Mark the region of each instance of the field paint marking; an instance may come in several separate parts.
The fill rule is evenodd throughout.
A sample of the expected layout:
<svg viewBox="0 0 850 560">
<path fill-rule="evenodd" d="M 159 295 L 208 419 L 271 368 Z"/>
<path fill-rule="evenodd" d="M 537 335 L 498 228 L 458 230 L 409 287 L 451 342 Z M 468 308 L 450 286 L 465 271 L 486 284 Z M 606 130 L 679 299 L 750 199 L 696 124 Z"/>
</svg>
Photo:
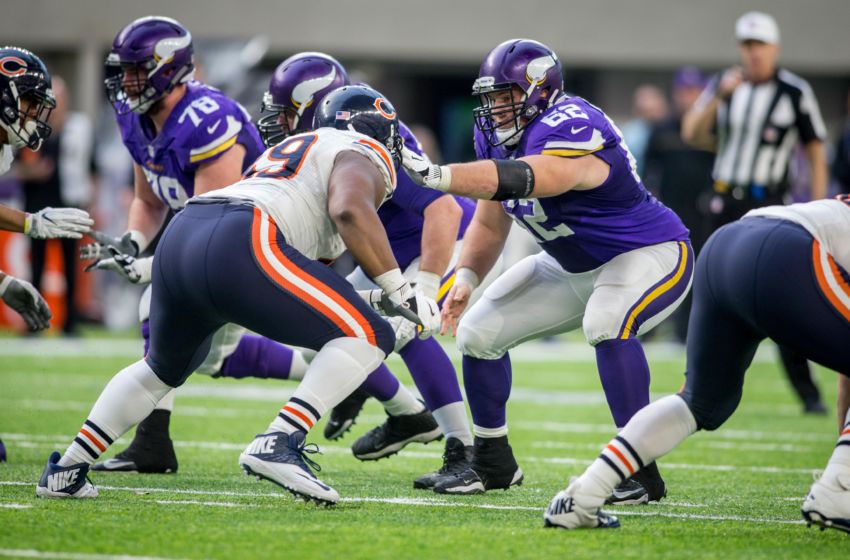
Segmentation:
<svg viewBox="0 0 850 560">
<path fill-rule="evenodd" d="M 388 498 L 366 497 L 341 498 L 343 503 L 374 503 L 426 507 L 463 507 L 490 510 L 525 511 L 544 512 L 544 507 L 491 504 L 484 504 L 472 502 L 448 501 L 435 498 Z M 637 511 L 605 508 L 605 511 L 626 516 L 663 517 L 683 519 L 726 521 L 737 521 L 758 523 L 803 524 L 804 520 L 795 520 L 737 516 L 690 514 L 659 511 Z M 181 494 L 211 495 L 250 497 L 272 497 L 289 498 L 288 494 L 189 490 L 182 489 L 99 486 L 100 490 L 107 490 L 141 492 L 155 492 Z M 0 485 L 31 486 L 33 482 L 0 481 Z M 210 505 L 220 505 L 226 502 L 209 502 Z M 657 507 L 666 505 L 673 506 L 673 503 L 661 504 Z"/>
<path fill-rule="evenodd" d="M 743 465 L 713 465 L 664 462 L 665 468 L 695 470 L 728 472 L 738 470 L 758 473 L 781 474 L 804 474 L 811 475 L 817 472 L 822 468 L 792 468 L 765 466 Z M 248 444 L 220 442 L 186 441 L 174 441 L 175 447 L 191 447 L 214 450 L 233 451 L 243 451 Z M 594 458 L 556 457 L 522 456 L 520 461 L 554 464 L 588 466 Z M 6 434 L 0 433 L 0 437 L 18 441 L 21 447 L 38 447 L 49 444 L 60 446 L 68 442 L 68 438 L 58 439 L 63 436 L 42 436 L 58 438 L 56 441 L 44 441 L 39 444 L 26 442 L 26 437 L 35 438 L 26 434 Z M 416 459 L 438 459 L 442 457 L 442 452 L 416 451 L 402 450 L 400 457 Z M 319 448 L 323 453 L 331 455 L 348 455 L 351 451 L 347 446 L 331 445 L 324 445 Z"/>
<path fill-rule="evenodd" d="M 124 555 L 95 554 L 83 553 L 73 553 L 53 551 L 44 551 L 32 549 L 10 549 L 0 548 L 0 557 L 31 558 L 66 560 L 177 560 L 164 557 L 136 556 Z"/>
<path fill-rule="evenodd" d="M 0 508 L 13 509 L 28 509 L 33 507 L 34 506 L 26 504 L 8 503 L 0 503 Z"/>
<path fill-rule="evenodd" d="M 89 338 L 70 340 L 65 339 L 43 338 L 22 339 L 18 338 L 2 338 L 0 342 L 0 356 L 67 356 L 90 357 L 125 357 L 138 359 L 143 354 L 142 339 Z M 595 349 L 584 342 L 566 341 L 541 342 L 531 341 L 511 350 L 511 360 L 518 362 L 596 362 Z M 666 342 L 645 342 L 643 346 L 648 359 L 652 361 L 675 361 L 684 363 L 685 358 L 684 345 Z M 775 345 L 767 341 L 759 347 L 754 359 L 756 363 L 775 363 L 776 359 Z M 461 355 L 453 342 L 441 344 L 449 357 L 455 361 L 460 361 Z M 396 354 L 392 354 L 389 359 L 401 363 L 400 358 Z"/>
<path fill-rule="evenodd" d="M 690 441 L 693 446 L 711 448 L 733 450 L 743 450 L 777 452 L 812 453 L 816 449 L 811 446 L 803 446 L 792 444 L 750 443 L 743 443 L 716 441 L 701 441 L 701 438 L 697 438 Z M 536 441 L 531 443 L 531 447 L 545 449 L 581 449 L 602 450 L 602 445 L 594 443 L 578 443 L 543 441 Z"/>
<path fill-rule="evenodd" d="M 246 504 L 231 502 L 202 501 L 186 500 L 155 500 L 155 503 L 163 505 L 194 505 L 207 506 L 230 507 L 234 507 L 238 508 L 245 507 L 252 508 L 257 506 L 253 504 Z"/>
</svg>

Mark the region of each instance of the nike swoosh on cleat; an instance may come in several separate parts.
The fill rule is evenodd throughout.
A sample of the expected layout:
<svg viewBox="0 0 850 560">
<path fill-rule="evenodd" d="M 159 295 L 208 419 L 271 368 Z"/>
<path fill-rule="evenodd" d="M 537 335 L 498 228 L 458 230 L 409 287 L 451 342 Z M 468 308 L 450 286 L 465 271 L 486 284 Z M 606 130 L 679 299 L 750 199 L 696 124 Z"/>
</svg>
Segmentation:
<svg viewBox="0 0 850 560">
<path fill-rule="evenodd" d="M 331 488 L 318 481 L 319 480 L 300 473 L 294 473 L 306 479 L 315 484 L 321 488 L 327 491 L 331 491 Z"/>
</svg>

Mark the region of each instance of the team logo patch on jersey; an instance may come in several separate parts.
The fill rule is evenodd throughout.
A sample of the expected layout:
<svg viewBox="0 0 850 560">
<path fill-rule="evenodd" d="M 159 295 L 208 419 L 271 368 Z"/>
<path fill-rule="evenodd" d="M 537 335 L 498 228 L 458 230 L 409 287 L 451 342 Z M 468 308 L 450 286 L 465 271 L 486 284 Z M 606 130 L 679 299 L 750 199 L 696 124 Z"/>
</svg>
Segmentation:
<svg viewBox="0 0 850 560">
<path fill-rule="evenodd" d="M 26 63 L 23 59 L 13 56 L 8 56 L 0 59 L 0 73 L 10 77 L 16 77 L 25 74 L 28 68 Z"/>
</svg>

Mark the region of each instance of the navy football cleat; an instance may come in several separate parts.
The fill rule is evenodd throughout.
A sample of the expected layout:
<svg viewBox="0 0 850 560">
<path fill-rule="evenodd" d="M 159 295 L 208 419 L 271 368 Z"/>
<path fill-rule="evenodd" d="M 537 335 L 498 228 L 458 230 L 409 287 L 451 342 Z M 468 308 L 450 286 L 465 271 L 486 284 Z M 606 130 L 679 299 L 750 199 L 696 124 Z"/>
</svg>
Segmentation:
<svg viewBox="0 0 850 560">
<path fill-rule="evenodd" d="M 98 491 L 87 478 L 89 466 L 86 462 L 65 467 L 57 465 L 62 455 L 54 451 L 50 456 L 36 488 L 36 496 L 43 498 L 94 498 L 98 496 Z"/>
<path fill-rule="evenodd" d="M 616 528 L 621 527 L 618 518 L 601 511 L 598 507 L 586 507 L 575 501 L 581 490 L 577 477 L 573 477 L 568 488 L 560 492 L 552 499 L 548 508 L 544 513 L 544 527 L 569 529 L 590 528 Z"/>
<path fill-rule="evenodd" d="M 305 444 L 306 432 L 297 432 L 288 435 L 282 432 L 259 434 L 239 457 L 239 464 L 246 473 L 273 482 L 306 501 L 312 500 L 319 504 L 332 505 L 337 503 L 340 498 L 337 492 L 317 478 L 312 472 L 321 470 L 320 466 L 306 455 L 320 452 L 315 444 Z"/>
</svg>

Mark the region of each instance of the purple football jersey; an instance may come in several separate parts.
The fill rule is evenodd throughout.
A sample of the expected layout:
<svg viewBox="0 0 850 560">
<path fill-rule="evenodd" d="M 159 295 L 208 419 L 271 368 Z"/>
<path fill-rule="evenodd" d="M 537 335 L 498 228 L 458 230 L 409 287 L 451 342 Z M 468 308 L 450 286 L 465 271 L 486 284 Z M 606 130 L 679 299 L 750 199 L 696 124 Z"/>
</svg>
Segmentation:
<svg viewBox="0 0 850 560">
<path fill-rule="evenodd" d="M 386 231 L 394 255 L 400 267 L 404 269 L 421 254 L 421 242 L 424 219 L 424 212 L 427 206 L 440 197 L 449 195 L 417 186 L 404 172 L 399 172 L 397 185 L 392 197 L 379 208 L 378 213 Z M 462 197 L 454 197 L 463 210 L 463 214 L 457 239 L 462 238 L 475 210 L 475 202 Z M 418 154 L 422 154 L 422 147 L 404 123 L 400 123 L 400 133 L 405 142 L 405 146 Z"/>
<path fill-rule="evenodd" d="M 154 193 L 173 210 L 179 210 L 194 193 L 194 177 L 199 166 L 215 160 L 235 144 L 241 144 L 246 151 L 242 166 L 243 171 L 265 150 L 260 137 L 246 110 L 216 89 L 197 81 L 189 82 L 185 95 L 172 111 L 158 135 L 149 116 L 132 113 L 117 116 L 122 138 L 135 163 L 141 166 Z"/>
<path fill-rule="evenodd" d="M 557 196 L 537 199 L 510 200 L 502 202 L 504 210 L 531 232 L 542 248 L 556 259 L 566 271 L 578 273 L 595 269 L 620 254 L 639 248 L 665 242 L 686 240 L 689 233 L 677 215 L 648 192 L 637 175 L 634 158 L 628 150 L 617 127 L 601 110 L 580 97 L 565 96 L 536 119 L 528 126 L 516 148 L 510 151 L 502 147 L 491 147 L 476 128 L 475 146 L 478 159 L 507 159 L 540 154 L 564 157 L 578 157 L 592 154 L 610 165 L 609 178 L 601 186 L 585 191 L 572 190 Z"/>
</svg>

